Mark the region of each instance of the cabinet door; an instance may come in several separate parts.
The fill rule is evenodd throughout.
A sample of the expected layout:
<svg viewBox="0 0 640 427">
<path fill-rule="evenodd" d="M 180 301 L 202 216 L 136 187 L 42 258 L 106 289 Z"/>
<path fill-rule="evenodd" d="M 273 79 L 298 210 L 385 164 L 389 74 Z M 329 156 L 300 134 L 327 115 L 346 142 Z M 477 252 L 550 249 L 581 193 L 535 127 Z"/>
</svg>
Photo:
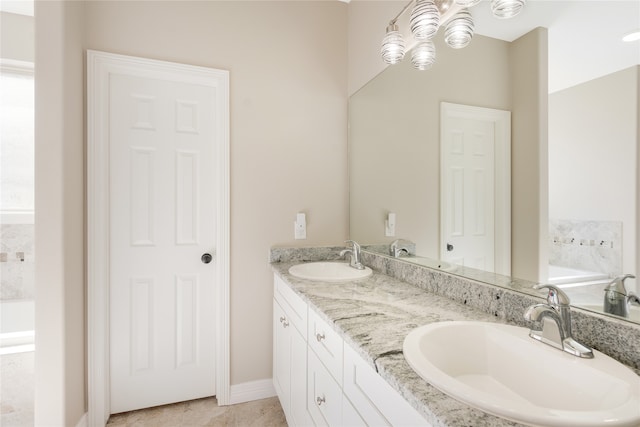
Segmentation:
<svg viewBox="0 0 640 427">
<path fill-rule="evenodd" d="M 291 341 L 291 362 L 290 367 L 291 371 L 290 378 L 291 381 L 290 406 L 292 426 L 298 427 L 313 426 L 313 422 L 310 414 L 307 408 L 307 344 L 300 333 L 295 328 L 290 329 Z"/>
<path fill-rule="evenodd" d="M 343 396 L 343 404 L 342 425 L 345 427 L 366 427 L 369 425 L 377 427 L 385 424 L 367 424 L 356 410 L 352 404 L 346 396 Z"/>
<path fill-rule="evenodd" d="M 289 419 L 290 409 L 291 359 L 291 327 L 288 321 L 285 312 L 274 299 L 273 308 L 273 379 L 274 385 L 284 412 Z"/>
<path fill-rule="evenodd" d="M 315 426 L 338 426 L 342 425 L 342 390 L 329 373 L 317 357 L 313 351 L 308 351 L 308 407 Z"/>
</svg>

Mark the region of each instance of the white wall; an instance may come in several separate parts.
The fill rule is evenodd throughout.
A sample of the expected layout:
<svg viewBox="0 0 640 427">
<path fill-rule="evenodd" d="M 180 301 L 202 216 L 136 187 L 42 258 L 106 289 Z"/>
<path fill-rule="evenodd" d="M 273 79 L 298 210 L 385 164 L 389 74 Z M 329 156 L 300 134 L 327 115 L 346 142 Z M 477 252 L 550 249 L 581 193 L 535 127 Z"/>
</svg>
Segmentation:
<svg viewBox="0 0 640 427">
<path fill-rule="evenodd" d="M 621 221 L 623 234 L 622 245 L 622 268 L 625 273 L 637 274 L 635 237 L 639 226 L 637 207 L 638 199 L 637 170 L 639 113 L 638 106 L 638 65 L 549 95 L 550 138 L 549 151 L 549 216 L 558 219 L 608 221 Z"/>
</svg>

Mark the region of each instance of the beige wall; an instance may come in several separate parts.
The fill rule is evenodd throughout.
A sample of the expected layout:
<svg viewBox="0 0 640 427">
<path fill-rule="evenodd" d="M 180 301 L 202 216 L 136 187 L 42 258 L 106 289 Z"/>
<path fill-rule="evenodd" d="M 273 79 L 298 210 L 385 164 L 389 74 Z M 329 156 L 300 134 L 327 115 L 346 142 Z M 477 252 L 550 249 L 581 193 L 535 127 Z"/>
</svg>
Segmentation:
<svg viewBox="0 0 640 427">
<path fill-rule="evenodd" d="M 347 5 L 337 2 L 240 2 L 163 1 L 153 2 L 92 1 L 88 2 L 38 2 L 36 9 L 37 31 L 37 197 L 38 216 L 36 245 L 43 261 L 38 268 L 38 283 L 48 284 L 38 288 L 38 326 L 39 365 L 52 367 L 46 372 L 39 372 L 37 421 L 41 424 L 74 425 L 84 411 L 84 367 L 83 204 L 83 48 L 185 63 L 230 70 L 231 89 L 231 384 L 271 378 L 271 355 L 272 275 L 268 261 L 268 249 L 273 245 L 337 245 L 348 237 L 347 130 Z M 308 220 L 307 241 L 293 241 L 293 222 L 298 211 L 306 212 Z"/>
<path fill-rule="evenodd" d="M 533 281 L 540 281 L 548 278 L 548 94 L 548 73 L 547 56 L 548 44 L 547 29 L 538 28 L 512 42 L 510 46 L 510 63 L 512 110 L 512 276 Z"/>
<path fill-rule="evenodd" d="M 378 1 L 352 0 L 348 6 L 348 45 L 349 49 L 348 64 L 348 94 L 352 95 L 368 82 L 385 69 L 386 65 L 380 57 L 380 46 L 390 20 L 401 11 L 406 3 L 395 1 Z"/>
<path fill-rule="evenodd" d="M 4 12 L 0 12 L 0 57 L 23 61 L 34 62 L 34 36 L 35 23 L 34 17 Z"/>
<path fill-rule="evenodd" d="M 440 102 L 449 102 L 505 110 L 511 110 L 509 79 L 509 43 L 477 35 L 471 44 L 463 50 L 454 50 L 445 46 L 441 32 L 436 36 L 437 62 L 431 70 L 421 72 L 413 69 L 408 59 L 388 68 L 351 97 L 349 108 L 350 122 L 349 149 L 351 237 L 363 243 L 391 242 L 397 237 L 384 237 L 384 220 L 388 212 L 395 212 L 397 216 L 396 236 L 414 241 L 419 255 L 439 259 L 440 205 Z"/>
<path fill-rule="evenodd" d="M 636 139 L 636 191 L 640 192 L 640 64 L 636 69 L 636 91 L 637 95 L 636 102 L 636 116 L 637 120 Z M 636 245 L 635 249 L 636 253 L 635 275 L 640 277 L 640 271 L 636 270 L 640 267 L 640 198 L 636 192 Z M 636 279 L 636 292 L 640 292 L 640 279 Z"/>
<path fill-rule="evenodd" d="M 637 202 L 638 198 L 637 171 L 639 111 L 638 107 L 638 65 L 549 95 L 549 160 L 549 214 L 551 218 L 580 220 L 621 221 L 623 234 L 629 238 L 622 238 L 623 272 L 637 274 L 636 255 L 636 236 L 638 225 Z"/>
<path fill-rule="evenodd" d="M 35 80 L 35 203 L 36 207 L 35 240 L 38 256 L 36 267 L 36 339 L 35 368 L 37 373 L 35 387 L 35 425 L 75 426 L 85 410 L 85 345 L 84 224 L 83 63 L 83 3 L 76 2 L 38 1 L 35 7 L 36 27 Z"/>
</svg>

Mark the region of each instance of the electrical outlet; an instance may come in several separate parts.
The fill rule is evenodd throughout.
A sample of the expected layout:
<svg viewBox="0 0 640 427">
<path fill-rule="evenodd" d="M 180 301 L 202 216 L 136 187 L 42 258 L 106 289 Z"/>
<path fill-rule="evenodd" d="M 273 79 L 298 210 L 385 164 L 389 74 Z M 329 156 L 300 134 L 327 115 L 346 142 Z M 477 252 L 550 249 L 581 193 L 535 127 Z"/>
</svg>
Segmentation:
<svg viewBox="0 0 640 427">
<path fill-rule="evenodd" d="M 296 216 L 296 220 L 294 223 L 294 238 L 297 240 L 301 240 L 306 239 L 306 215 L 303 213 L 298 213 Z"/>
</svg>

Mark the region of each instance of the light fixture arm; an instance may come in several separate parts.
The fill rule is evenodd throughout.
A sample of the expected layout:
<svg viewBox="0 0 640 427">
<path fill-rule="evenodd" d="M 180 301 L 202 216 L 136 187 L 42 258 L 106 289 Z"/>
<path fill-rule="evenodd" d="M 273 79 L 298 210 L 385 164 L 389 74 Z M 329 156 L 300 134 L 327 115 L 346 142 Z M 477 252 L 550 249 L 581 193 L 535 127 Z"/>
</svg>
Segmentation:
<svg viewBox="0 0 640 427">
<path fill-rule="evenodd" d="M 415 0 L 410 0 L 404 7 L 389 23 L 390 26 L 395 25 L 398 19 L 405 13 L 406 13 L 409 8 L 414 4 Z"/>
</svg>

